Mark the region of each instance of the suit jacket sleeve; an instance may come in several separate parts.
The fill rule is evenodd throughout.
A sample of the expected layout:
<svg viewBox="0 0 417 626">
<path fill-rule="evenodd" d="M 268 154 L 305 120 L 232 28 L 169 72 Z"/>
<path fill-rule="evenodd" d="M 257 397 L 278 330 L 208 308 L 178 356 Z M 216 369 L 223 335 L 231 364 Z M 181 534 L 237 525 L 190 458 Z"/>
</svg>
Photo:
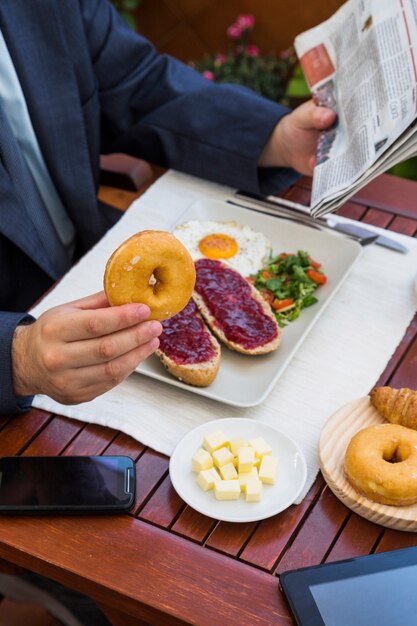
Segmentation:
<svg viewBox="0 0 417 626">
<path fill-rule="evenodd" d="M 88 45 L 99 87 L 102 116 L 102 152 L 125 152 L 145 158 L 151 162 L 252 192 L 266 194 L 275 192 L 292 184 L 298 176 L 293 170 L 282 168 L 257 168 L 256 162 L 275 125 L 289 110 L 273 102 L 261 97 L 250 90 L 236 85 L 213 84 L 191 68 L 168 56 L 158 54 L 149 42 L 127 27 L 107 0 L 81 0 L 82 13 Z"/>
<path fill-rule="evenodd" d="M 20 313 L 0 312 L 0 328 L 1 326 L 0 338 L 0 414 L 12 414 L 29 408 L 33 397 L 32 396 L 16 397 L 13 388 L 11 361 L 11 347 L 12 339 L 16 326 L 20 324 L 29 323 L 33 321 L 33 317 L 24 313 Z"/>
</svg>

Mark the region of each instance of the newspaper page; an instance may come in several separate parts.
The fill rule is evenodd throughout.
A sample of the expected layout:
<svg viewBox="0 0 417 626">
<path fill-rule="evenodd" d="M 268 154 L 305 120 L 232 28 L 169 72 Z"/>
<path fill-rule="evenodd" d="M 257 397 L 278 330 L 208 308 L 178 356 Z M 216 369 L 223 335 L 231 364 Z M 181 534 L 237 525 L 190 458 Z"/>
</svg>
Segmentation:
<svg viewBox="0 0 417 626">
<path fill-rule="evenodd" d="M 337 122 L 332 128 L 321 133 L 318 142 L 312 189 L 311 212 L 314 216 L 323 215 L 338 208 L 342 202 L 370 179 L 400 160 L 416 153 L 417 142 L 413 123 L 416 118 L 417 49 L 417 0 L 348 0 L 330 19 L 298 36 L 295 41 L 295 47 L 314 100 L 320 105 L 330 107 L 337 112 Z"/>
</svg>

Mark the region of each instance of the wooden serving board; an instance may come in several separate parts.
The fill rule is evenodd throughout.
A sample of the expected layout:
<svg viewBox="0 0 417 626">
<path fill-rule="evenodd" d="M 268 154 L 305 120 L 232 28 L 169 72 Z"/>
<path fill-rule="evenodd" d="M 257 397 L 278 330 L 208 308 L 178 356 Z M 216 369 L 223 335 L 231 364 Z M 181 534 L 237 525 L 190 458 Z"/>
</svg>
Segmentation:
<svg viewBox="0 0 417 626">
<path fill-rule="evenodd" d="M 319 454 L 321 471 L 328 485 L 334 494 L 348 507 L 356 513 L 373 522 L 381 525 L 399 530 L 413 532 L 417 531 L 417 505 L 396 507 L 377 503 L 361 495 L 350 485 L 345 476 L 343 466 L 346 448 L 354 434 L 365 427 L 386 422 L 371 404 L 368 396 L 358 399 L 344 406 L 331 416 L 322 430 L 319 446 Z"/>
</svg>

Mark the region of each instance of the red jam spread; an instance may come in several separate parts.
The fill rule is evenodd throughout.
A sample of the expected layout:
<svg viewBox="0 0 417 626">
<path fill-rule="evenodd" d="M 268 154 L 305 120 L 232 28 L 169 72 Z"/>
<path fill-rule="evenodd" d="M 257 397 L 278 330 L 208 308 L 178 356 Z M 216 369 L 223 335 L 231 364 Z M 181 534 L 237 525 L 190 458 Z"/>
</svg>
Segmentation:
<svg viewBox="0 0 417 626">
<path fill-rule="evenodd" d="M 247 349 L 253 349 L 271 341 L 278 335 L 276 323 L 266 315 L 262 308 L 261 304 L 252 297 L 250 284 L 237 272 L 227 267 L 219 261 L 207 259 L 200 259 L 195 262 L 197 276 L 195 290 L 203 299 L 210 313 L 215 319 L 215 323 L 223 332 L 228 340 L 236 343 Z"/>
<path fill-rule="evenodd" d="M 215 352 L 211 343 L 208 331 L 199 315 L 198 310 L 193 300 L 190 300 L 186 307 L 181 311 L 171 318 L 162 322 L 163 328 L 163 332 L 160 337 L 160 349 L 170 358 L 176 363 L 180 365 L 189 364 L 197 364 L 211 359 L 215 356 Z"/>
</svg>

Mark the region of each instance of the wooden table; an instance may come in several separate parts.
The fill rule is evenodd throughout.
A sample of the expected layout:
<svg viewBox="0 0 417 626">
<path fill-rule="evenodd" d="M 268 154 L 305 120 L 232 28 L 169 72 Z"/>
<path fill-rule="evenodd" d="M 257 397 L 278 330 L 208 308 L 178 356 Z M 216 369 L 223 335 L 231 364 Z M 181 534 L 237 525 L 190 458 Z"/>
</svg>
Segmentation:
<svg viewBox="0 0 417 626">
<path fill-rule="evenodd" d="M 285 625 L 293 623 L 279 588 L 279 575 L 283 570 L 376 552 L 417 545 L 417 534 L 389 530 L 371 523 L 351 512 L 336 498 L 319 477 L 302 503 L 272 518 L 256 523 L 233 524 L 215 521 L 196 512 L 184 504 L 172 488 L 168 474 L 168 458 L 116 431 L 31 409 L 27 414 L 0 418 L 0 455 L 45 455 L 128 454 L 136 460 L 138 479 L 137 499 L 132 514 L 110 517 L 0 518 L 0 557 L 47 576 L 92 596 L 101 606 L 115 626 L 143 625 L 142 619 L 154 625 L 196 624 L 200 626 Z M 346 216 L 413 236 L 417 233 L 417 184 L 383 175 L 357 194 L 339 213 Z M 417 315 L 377 383 L 415 387 L 417 355 Z M 285 195 L 295 201 L 307 203 L 309 199 L 309 180 L 303 179 Z"/>
</svg>

